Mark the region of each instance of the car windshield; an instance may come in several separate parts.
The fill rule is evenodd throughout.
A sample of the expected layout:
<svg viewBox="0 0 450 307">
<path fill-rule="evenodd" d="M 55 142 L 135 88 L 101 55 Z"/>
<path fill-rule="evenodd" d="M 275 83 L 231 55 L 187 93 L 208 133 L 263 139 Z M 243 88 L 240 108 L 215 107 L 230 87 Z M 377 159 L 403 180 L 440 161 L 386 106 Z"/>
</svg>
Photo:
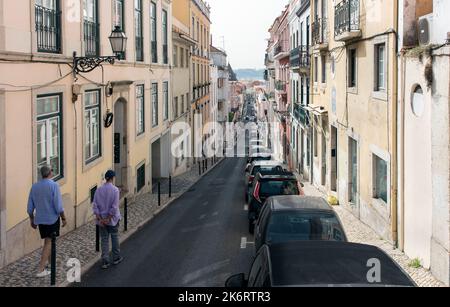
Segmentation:
<svg viewBox="0 0 450 307">
<path fill-rule="evenodd" d="M 267 228 L 267 242 L 273 243 L 277 243 L 289 241 L 312 241 L 346 241 L 344 234 L 339 221 L 335 215 L 327 213 L 310 213 L 298 211 L 289 211 L 285 212 L 275 212 L 270 219 Z"/>
<path fill-rule="evenodd" d="M 279 195 L 300 195 L 298 185 L 296 180 L 273 180 L 269 181 L 261 181 L 260 195 L 263 197 L 267 197 Z"/>
<path fill-rule="evenodd" d="M 262 172 L 268 172 L 273 171 L 274 173 L 278 171 L 279 172 L 283 170 L 282 167 L 272 166 L 254 166 L 252 170 L 252 174 L 250 175 L 256 176 L 257 173 Z"/>
</svg>

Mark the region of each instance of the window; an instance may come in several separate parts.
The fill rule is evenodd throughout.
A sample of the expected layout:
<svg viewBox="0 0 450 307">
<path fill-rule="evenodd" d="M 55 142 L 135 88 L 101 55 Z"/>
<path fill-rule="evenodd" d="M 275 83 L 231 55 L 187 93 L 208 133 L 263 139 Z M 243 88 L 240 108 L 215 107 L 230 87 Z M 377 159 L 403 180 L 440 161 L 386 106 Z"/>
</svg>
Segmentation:
<svg viewBox="0 0 450 307">
<path fill-rule="evenodd" d="M 176 67 L 178 66 L 178 46 L 173 46 L 173 66 Z"/>
<path fill-rule="evenodd" d="M 164 120 L 168 120 L 169 116 L 169 86 L 168 82 L 163 82 L 163 87 L 164 111 Z"/>
<path fill-rule="evenodd" d="M 381 43 L 383 44 L 379 44 L 375 45 L 375 91 L 384 91 L 386 88 L 386 58 L 385 43 Z"/>
<path fill-rule="evenodd" d="M 186 49 L 186 55 L 185 60 L 186 68 L 189 68 L 189 51 L 190 50 Z"/>
<path fill-rule="evenodd" d="M 185 97 L 183 94 L 181 97 L 181 113 L 184 113 L 185 111 Z"/>
<path fill-rule="evenodd" d="M 151 1 L 150 9 L 151 29 L 151 49 L 152 63 L 156 63 L 158 62 L 157 41 L 157 24 L 156 3 L 152 2 Z"/>
<path fill-rule="evenodd" d="M 348 87 L 352 88 L 357 86 L 357 64 L 356 49 L 350 49 L 349 51 L 348 64 Z"/>
<path fill-rule="evenodd" d="M 180 47 L 180 62 L 179 67 L 181 68 L 185 67 L 184 56 L 185 51 L 184 48 Z"/>
<path fill-rule="evenodd" d="M 174 100 L 174 113 L 176 119 L 178 116 L 178 97 L 175 97 Z"/>
<path fill-rule="evenodd" d="M 313 149 L 314 157 L 318 157 L 318 134 L 317 129 L 315 126 L 313 129 L 313 140 L 314 144 Z M 314 117 L 314 121 L 316 124 L 317 120 L 317 118 L 315 115 Z"/>
<path fill-rule="evenodd" d="M 321 82 L 324 83 L 326 83 L 326 56 L 324 55 L 322 56 L 321 57 L 322 70 L 321 72 L 322 78 Z"/>
<path fill-rule="evenodd" d="M 423 91 L 420 85 L 416 85 L 413 94 L 412 93 L 411 106 L 412 110 L 415 116 L 420 117 L 421 117 L 424 111 L 425 107 L 425 103 L 423 95 Z"/>
<path fill-rule="evenodd" d="M 95 194 L 98 188 L 97 185 L 95 186 L 94 187 L 90 189 L 90 199 L 91 205 L 94 201 Z"/>
<path fill-rule="evenodd" d="M 319 68 L 318 63 L 318 57 L 315 57 L 314 60 L 314 83 L 317 83 L 318 81 L 318 72 Z"/>
<path fill-rule="evenodd" d="M 114 18 L 113 26 L 115 27 L 119 27 L 123 31 L 125 32 L 124 10 L 124 0 L 114 0 L 114 6 L 113 10 Z M 120 57 L 121 59 L 125 59 L 125 54 L 121 54 Z"/>
<path fill-rule="evenodd" d="M 166 10 L 162 10 L 162 25 L 163 45 L 163 62 L 164 64 L 168 64 L 168 17 L 167 12 Z"/>
<path fill-rule="evenodd" d="M 59 0 L 36 0 L 35 5 L 35 27 L 37 35 L 37 46 L 38 52 L 57 53 L 61 53 L 61 16 Z"/>
<path fill-rule="evenodd" d="M 373 165 L 374 179 L 373 177 L 374 183 L 374 198 L 383 200 L 386 204 L 388 202 L 387 191 L 388 187 L 387 172 L 388 167 L 387 162 L 375 155 L 373 155 Z"/>
<path fill-rule="evenodd" d="M 85 159 L 86 163 L 89 163 L 101 156 L 100 145 L 100 136 L 101 130 L 100 117 L 101 113 L 100 108 L 100 90 L 94 90 L 85 92 L 84 97 L 84 126 L 85 140 L 84 138 Z"/>
<path fill-rule="evenodd" d="M 63 163 L 62 130 L 62 94 L 54 94 L 52 95 L 38 96 L 36 101 L 37 107 L 37 160 L 38 174 L 41 167 L 45 165 L 50 166 L 53 171 L 54 177 L 51 179 L 57 180 L 63 178 Z"/>
<path fill-rule="evenodd" d="M 145 104 L 144 89 L 144 85 L 137 85 L 136 88 L 136 132 L 138 136 L 144 133 L 145 131 Z"/>
<path fill-rule="evenodd" d="M 152 127 L 154 127 L 158 125 L 159 114 L 158 113 L 158 85 L 157 83 L 153 83 L 152 86 Z"/>
<path fill-rule="evenodd" d="M 98 4 L 97 0 L 84 0 L 84 8 L 83 12 L 84 18 L 84 22 L 83 26 L 84 30 L 84 47 L 86 56 L 99 56 L 99 35 L 98 12 Z"/>
<path fill-rule="evenodd" d="M 137 170 L 136 179 L 137 177 L 137 192 L 141 191 L 145 186 L 146 179 L 145 176 L 145 164 L 142 164 Z"/>
<path fill-rule="evenodd" d="M 135 35 L 136 61 L 143 61 L 144 59 L 143 42 L 143 17 L 142 4 L 142 0 L 135 0 Z"/>
</svg>

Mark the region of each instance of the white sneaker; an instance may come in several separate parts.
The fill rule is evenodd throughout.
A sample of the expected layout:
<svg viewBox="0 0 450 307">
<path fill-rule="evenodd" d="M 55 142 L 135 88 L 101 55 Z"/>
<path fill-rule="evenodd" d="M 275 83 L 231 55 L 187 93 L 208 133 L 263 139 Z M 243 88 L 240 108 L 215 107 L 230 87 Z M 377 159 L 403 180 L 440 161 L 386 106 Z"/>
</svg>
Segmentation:
<svg viewBox="0 0 450 307">
<path fill-rule="evenodd" d="M 42 278 L 47 276 L 51 274 L 50 270 L 46 269 L 43 270 L 43 271 L 37 274 L 36 275 L 37 278 Z"/>
</svg>

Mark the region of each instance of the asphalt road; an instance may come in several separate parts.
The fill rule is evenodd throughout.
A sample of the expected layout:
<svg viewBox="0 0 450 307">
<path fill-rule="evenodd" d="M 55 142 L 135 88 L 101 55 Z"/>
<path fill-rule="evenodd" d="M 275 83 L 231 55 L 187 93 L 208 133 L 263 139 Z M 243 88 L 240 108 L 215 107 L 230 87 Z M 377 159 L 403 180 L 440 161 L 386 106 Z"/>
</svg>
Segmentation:
<svg viewBox="0 0 450 307">
<path fill-rule="evenodd" d="M 244 207 L 244 171 L 245 159 L 228 158 L 204 177 L 189 191 L 174 202 L 122 245 L 123 262 L 106 270 L 100 269 L 100 263 L 82 276 L 82 282 L 79 286 L 95 287 L 100 286 L 113 287 L 118 286 L 133 287 L 137 286 L 162 287 L 223 287 L 228 276 L 243 272 L 248 273 L 252 261 L 254 245 L 245 243 L 245 236 L 249 242 L 254 240 L 248 233 L 247 213 Z"/>
</svg>

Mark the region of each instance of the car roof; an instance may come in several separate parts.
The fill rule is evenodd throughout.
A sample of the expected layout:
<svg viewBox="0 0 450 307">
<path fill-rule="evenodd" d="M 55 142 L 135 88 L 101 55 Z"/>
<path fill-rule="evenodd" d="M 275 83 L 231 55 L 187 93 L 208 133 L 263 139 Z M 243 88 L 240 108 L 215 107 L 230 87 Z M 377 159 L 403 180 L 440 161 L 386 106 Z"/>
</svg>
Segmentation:
<svg viewBox="0 0 450 307">
<path fill-rule="evenodd" d="M 276 174 L 273 174 L 273 172 L 269 172 L 268 174 L 263 171 L 257 174 L 258 178 L 257 179 L 261 181 L 268 181 L 273 180 L 280 179 L 297 180 L 296 176 L 291 172 L 284 171 Z"/>
<path fill-rule="evenodd" d="M 268 248 L 270 260 L 272 281 L 272 286 L 278 286 L 347 285 L 381 286 L 385 285 L 398 286 L 416 286 L 412 280 L 384 251 L 374 246 L 346 242 L 326 241 L 293 241 L 289 242 L 267 245 L 262 248 Z M 369 283 L 370 270 L 375 267 L 380 269 L 380 283 Z"/>
<path fill-rule="evenodd" d="M 321 197 L 304 196 L 286 195 L 281 196 L 275 196 L 270 198 L 271 202 L 271 206 L 272 210 L 276 211 L 298 209 L 318 210 L 325 211 L 330 211 L 334 212 L 332 207 Z"/>
<path fill-rule="evenodd" d="M 281 162 L 274 160 L 260 160 L 252 162 L 253 166 L 281 166 L 282 164 Z"/>
</svg>

